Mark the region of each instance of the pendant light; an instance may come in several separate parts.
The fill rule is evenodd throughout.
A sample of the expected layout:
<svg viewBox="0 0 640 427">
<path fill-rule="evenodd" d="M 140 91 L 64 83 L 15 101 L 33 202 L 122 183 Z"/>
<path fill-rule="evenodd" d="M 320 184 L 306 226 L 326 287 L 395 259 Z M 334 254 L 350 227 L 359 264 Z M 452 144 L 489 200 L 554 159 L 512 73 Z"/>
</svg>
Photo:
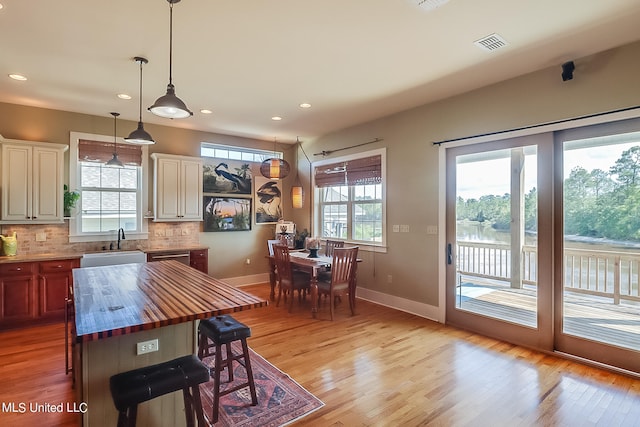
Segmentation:
<svg viewBox="0 0 640 427">
<path fill-rule="evenodd" d="M 149 109 L 154 114 L 158 116 L 172 119 L 177 118 L 184 118 L 192 116 L 193 112 L 189 110 L 184 102 L 175 95 L 175 88 L 172 82 L 172 26 L 173 4 L 178 2 L 181 0 L 167 0 L 170 5 L 170 40 L 169 63 L 169 82 L 166 95 L 159 97 Z"/>
<path fill-rule="evenodd" d="M 291 191 L 292 207 L 298 209 L 303 207 L 304 198 L 304 194 L 303 187 L 299 178 L 298 169 L 298 158 L 300 142 L 297 136 L 296 143 L 297 141 L 296 150 L 296 167 L 295 165 L 296 174 L 293 185 Z"/>
<path fill-rule="evenodd" d="M 260 167 L 260 171 L 263 176 L 270 179 L 278 179 L 285 178 L 289 174 L 290 170 L 290 165 L 284 159 L 276 158 L 276 141 L 274 137 L 274 157 L 267 159 L 263 161 Z"/>
<path fill-rule="evenodd" d="M 124 140 L 130 143 L 141 144 L 155 144 L 155 142 L 149 133 L 144 130 L 142 119 L 142 88 L 143 78 L 142 71 L 143 63 L 145 64 L 149 63 L 147 59 L 142 57 L 134 57 L 135 61 L 140 63 L 140 72 L 139 95 L 139 120 L 138 124 L 137 129 L 131 132 L 128 137 Z"/>
<path fill-rule="evenodd" d="M 110 159 L 107 163 L 106 161 L 106 166 L 117 167 L 124 167 L 124 164 L 118 159 L 117 152 L 117 145 L 116 141 L 117 135 L 117 126 L 116 124 L 117 118 L 120 114 L 116 112 L 112 112 L 110 113 L 114 118 L 114 151 L 112 159 Z"/>
</svg>

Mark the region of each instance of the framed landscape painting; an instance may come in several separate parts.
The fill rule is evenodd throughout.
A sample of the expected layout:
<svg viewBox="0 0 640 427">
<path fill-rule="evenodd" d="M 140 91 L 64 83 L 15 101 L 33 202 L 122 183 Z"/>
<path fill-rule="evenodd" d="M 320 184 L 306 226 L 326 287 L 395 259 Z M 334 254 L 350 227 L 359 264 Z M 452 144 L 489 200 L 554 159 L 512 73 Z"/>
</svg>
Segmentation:
<svg viewBox="0 0 640 427">
<path fill-rule="evenodd" d="M 251 230 L 251 198 L 244 198 L 209 196 L 204 196 L 204 232 L 211 232 L 246 231 Z"/>
</svg>

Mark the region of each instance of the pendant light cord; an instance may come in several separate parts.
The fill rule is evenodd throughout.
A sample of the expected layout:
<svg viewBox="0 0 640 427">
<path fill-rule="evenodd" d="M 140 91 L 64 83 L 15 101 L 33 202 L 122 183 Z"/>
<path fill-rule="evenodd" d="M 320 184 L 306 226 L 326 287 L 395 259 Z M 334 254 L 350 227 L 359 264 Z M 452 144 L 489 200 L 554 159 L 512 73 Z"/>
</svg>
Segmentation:
<svg viewBox="0 0 640 427">
<path fill-rule="evenodd" d="M 142 122 L 142 92 L 143 94 L 142 85 L 143 84 L 142 73 L 143 73 L 142 68 L 143 61 L 141 57 L 140 59 L 140 71 L 139 98 L 139 122 Z"/>
<path fill-rule="evenodd" d="M 170 62 L 169 67 L 169 85 L 172 85 L 172 40 L 173 26 L 172 21 L 173 21 L 172 17 L 173 13 L 173 2 L 170 1 L 170 48 L 169 57 L 170 55 L 169 62 Z"/>
</svg>

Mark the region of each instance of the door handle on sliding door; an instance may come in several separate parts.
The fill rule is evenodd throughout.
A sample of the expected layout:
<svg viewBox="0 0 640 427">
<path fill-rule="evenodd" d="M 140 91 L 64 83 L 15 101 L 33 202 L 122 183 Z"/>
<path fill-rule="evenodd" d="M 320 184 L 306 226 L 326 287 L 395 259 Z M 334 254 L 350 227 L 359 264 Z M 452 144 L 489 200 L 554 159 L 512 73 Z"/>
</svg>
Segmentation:
<svg viewBox="0 0 640 427">
<path fill-rule="evenodd" d="M 450 244 L 447 244 L 447 264 L 450 265 L 451 265 L 453 260 L 452 257 L 452 244 L 448 243 Z"/>
</svg>

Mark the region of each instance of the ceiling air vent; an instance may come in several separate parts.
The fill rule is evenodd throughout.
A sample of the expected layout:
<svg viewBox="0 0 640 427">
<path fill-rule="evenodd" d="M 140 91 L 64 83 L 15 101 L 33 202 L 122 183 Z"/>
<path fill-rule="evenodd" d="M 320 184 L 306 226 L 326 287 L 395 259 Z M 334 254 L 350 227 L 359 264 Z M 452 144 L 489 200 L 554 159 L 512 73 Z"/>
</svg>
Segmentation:
<svg viewBox="0 0 640 427">
<path fill-rule="evenodd" d="M 443 5 L 449 1 L 450 0 L 414 0 L 418 6 L 428 11 L 430 11 L 437 8 L 438 7 Z"/>
<path fill-rule="evenodd" d="M 490 51 L 494 51 L 504 47 L 508 45 L 505 39 L 499 35 L 495 33 L 493 33 L 474 42 L 475 45 L 485 50 Z"/>
</svg>

